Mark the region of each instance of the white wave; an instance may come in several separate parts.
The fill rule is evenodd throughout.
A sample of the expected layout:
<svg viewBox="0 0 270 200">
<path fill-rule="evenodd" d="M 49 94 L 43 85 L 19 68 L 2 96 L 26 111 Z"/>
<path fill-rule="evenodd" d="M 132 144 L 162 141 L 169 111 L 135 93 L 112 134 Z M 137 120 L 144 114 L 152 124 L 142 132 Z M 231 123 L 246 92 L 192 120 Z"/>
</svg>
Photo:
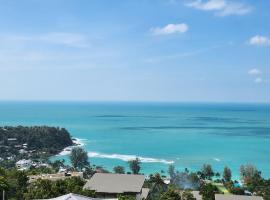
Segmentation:
<svg viewBox="0 0 270 200">
<path fill-rule="evenodd" d="M 159 163 L 172 164 L 175 162 L 173 161 L 162 159 L 152 158 L 146 157 L 142 157 L 134 155 L 130 155 L 116 154 L 106 154 L 95 152 L 88 152 L 88 156 L 90 157 L 97 158 L 117 159 L 125 161 L 135 160 L 133 159 L 139 158 L 141 162 L 148 163 Z"/>
<path fill-rule="evenodd" d="M 58 156 L 62 156 L 69 155 L 71 152 L 72 148 L 74 148 L 80 146 L 80 147 L 85 145 L 85 141 L 87 141 L 87 139 L 74 138 L 73 141 L 74 145 L 73 146 L 69 146 L 63 149 L 63 151 L 62 151 L 58 154 L 56 155 Z"/>
<path fill-rule="evenodd" d="M 222 160 L 218 158 L 213 158 L 215 161 L 220 162 Z"/>
<path fill-rule="evenodd" d="M 75 143 L 75 145 L 80 146 L 84 146 L 86 141 L 87 141 L 87 139 L 75 138 L 74 137 L 73 143 Z"/>
</svg>

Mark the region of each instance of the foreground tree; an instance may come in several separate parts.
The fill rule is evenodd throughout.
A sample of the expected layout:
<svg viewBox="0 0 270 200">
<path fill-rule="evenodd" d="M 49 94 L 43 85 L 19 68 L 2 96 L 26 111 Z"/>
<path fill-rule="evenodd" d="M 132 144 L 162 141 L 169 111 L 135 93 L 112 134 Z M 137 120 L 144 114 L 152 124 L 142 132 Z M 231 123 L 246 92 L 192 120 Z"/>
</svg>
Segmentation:
<svg viewBox="0 0 270 200">
<path fill-rule="evenodd" d="M 23 199 L 27 200 L 34 199 L 49 199 L 53 198 L 70 193 L 74 193 L 90 197 L 94 197 L 95 195 L 93 191 L 88 190 L 84 190 L 83 187 L 85 184 L 85 180 L 82 179 L 78 177 L 73 177 L 62 180 L 59 180 L 55 181 L 39 179 L 33 183 L 31 183 L 29 187 L 28 187 Z"/>
<path fill-rule="evenodd" d="M 159 200 L 181 200 L 181 198 L 180 194 L 176 192 L 171 188 L 169 188 L 166 192 L 162 194 Z"/>
<path fill-rule="evenodd" d="M 136 160 L 132 160 L 128 162 L 129 164 L 130 170 L 131 170 L 133 174 L 139 174 L 139 172 L 141 168 L 140 164 L 141 166 L 141 160 L 140 162 L 139 158 L 134 159 Z"/>
<path fill-rule="evenodd" d="M 121 174 L 125 174 L 125 168 L 122 166 L 115 166 L 113 169 L 114 173 Z"/>
<path fill-rule="evenodd" d="M 223 175 L 223 179 L 227 182 L 231 181 L 232 174 L 230 168 L 229 169 L 226 165 L 224 168 Z"/>
<path fill-rule="evenodd" d="M 182 194 L 182 200 L 196 200 L 196 199 L 193 194 L 192 194 L 190 190 L 184 190 L 184 192 Z"/>
<path fill-rule="evenodd" d="M 205 184 L 201 186 L 200 191 L 201 196 L 202 194 L 202 199 L 205 200 L 215 200 L 215 193 L 219 192 L 218 191 L 217 187 L 209 183 L 210 184 Z"/>
<path fill-rule="evenodd" d="M 6 178 L 2 176 L 0 176 L 0 191 L 2 194 L 1 196 L 0 194 L 0 198 L 2 195 L 3 200 L 5 198 L 4 195 L 5 197 L 5 192 L 8 188 L 8 184 Z"/>
<path fill-rule="evenodd" d="M 82 149 L 83 148 L 77 147 L 75 148 L 73 148 L 70 155 L 70 160 L 72 165 L 75 169 L 80 171 L 84 168 L 90 165 L 90 163 L 88 161 L 88 157 L 87 152 Z"/>
</svg>

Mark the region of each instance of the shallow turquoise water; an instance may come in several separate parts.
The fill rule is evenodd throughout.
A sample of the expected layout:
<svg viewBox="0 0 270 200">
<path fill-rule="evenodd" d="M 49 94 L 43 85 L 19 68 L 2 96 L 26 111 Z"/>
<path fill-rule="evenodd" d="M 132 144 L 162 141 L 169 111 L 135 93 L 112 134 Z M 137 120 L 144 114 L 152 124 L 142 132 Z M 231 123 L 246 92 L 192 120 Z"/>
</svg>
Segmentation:
<svg viewBox="0 0 270 200">
<path fill-rule="evenodd" d="M 186 167 L 192 170 L 198 170 L 205 163 L 211 163 L 216 170 L 221 171 L 225 165 L 230 166 L 237 178 L 240 165 L 249 163 L 254 164 L 262 171 L 265 177 L 270 177 L 270 105 L 240 104 L 169 104 L 147 103 L 66 103 L 24 102 L 0 102 L 0 125 L 45 125 L 65 127 L 69 130 L 73 137 L 83 139 L 84 147 L 89 153 L 91 164 L 102 165 L 108 169 L 116 165 L 126 165 L 126 161 L 134 156 L 140 156 L 143 162 L 142 171 L 148 174 L 162 170 L 167 171 L 169 162 L 173 162 L 179 170 Z M 59 158 L 68 156 L 59 156 Z"/>
</svg>

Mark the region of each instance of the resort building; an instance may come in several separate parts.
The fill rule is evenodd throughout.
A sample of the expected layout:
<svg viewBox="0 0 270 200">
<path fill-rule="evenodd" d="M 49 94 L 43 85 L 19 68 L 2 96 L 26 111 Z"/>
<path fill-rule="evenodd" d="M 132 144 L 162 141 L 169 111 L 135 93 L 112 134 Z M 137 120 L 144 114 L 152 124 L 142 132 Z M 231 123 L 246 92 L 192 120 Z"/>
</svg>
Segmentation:
<svg viewBox="0 0 270 200">
<path fill-rule="evenodd" d="M 18 170 L 27 170 L 32 166 L 33 162 L 30 160 L 23 159 L 21 160 L 20 160 L 16 162 L 16 166 Z"/>
<path fill-rule="evenodd" d="M 41 179 L 51 180 L 52 181 L 63 180 L 70 177 L 78 177 L 83 178 L 83 173 L 81 172 L 71 172 L 69 173 L 62 173 L 50 174 L 46 174 L 32 175 L 28 176 L 29 180 L 29 183 L 35 182 L 36 180 Z"/>
<path fill-rule="evenodd" d="M 46 200 L 102 200 L 100 199 L 99 199 L 87 197 L 84 196 L 71 193 L 69 194 L 58 197 L 49 199 Z"/>
<path fill-rule="evenodd" d="M 93 177 L 89 180 L 88 180 L 84 187 L 84 189 L 95 191 L 96 195 L 98 198 L 109 199 L 117 199 L 118 195 L 130 195 L 134 196 L 137 200 L 145 199 L 148 195 L 149 189 L 145 188 L 142 188 L 145 180 L 145 177 L 142 175 L 120 174 L 101 173 L 97 173 L 93 175 Z"/>
</svg>

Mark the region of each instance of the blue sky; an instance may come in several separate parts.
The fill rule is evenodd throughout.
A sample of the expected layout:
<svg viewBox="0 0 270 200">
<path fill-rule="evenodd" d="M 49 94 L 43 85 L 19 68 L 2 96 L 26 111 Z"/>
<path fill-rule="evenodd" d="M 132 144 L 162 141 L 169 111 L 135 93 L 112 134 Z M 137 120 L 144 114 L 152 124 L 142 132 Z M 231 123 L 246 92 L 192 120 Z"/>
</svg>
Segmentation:
<svg viewBox="0 0 270 200">
<path fill-rule="evenodd" d="M 0 0 L 0 100 L 49 100 L 110 101 L 163 101 L 236 102 L 270 102 L 270 1 L 265 0 L 109 0 Z"/>
</svg>

